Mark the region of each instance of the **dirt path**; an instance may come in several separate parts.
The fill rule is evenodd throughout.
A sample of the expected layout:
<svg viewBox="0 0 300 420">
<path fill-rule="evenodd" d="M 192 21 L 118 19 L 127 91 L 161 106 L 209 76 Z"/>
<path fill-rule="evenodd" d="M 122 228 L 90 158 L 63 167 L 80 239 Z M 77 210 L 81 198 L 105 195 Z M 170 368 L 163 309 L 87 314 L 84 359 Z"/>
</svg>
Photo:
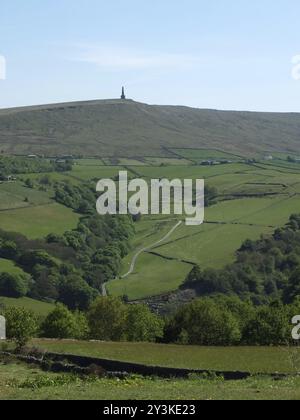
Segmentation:
<svg viewBox="0 0 300 420">
<path fill-rule="evenodd" d="M 131 263 L 130 270 L 125 275 L 121 276 L 121 279 L 124 279 L 128 277 L 134 270 L 138 257 L 143 253 L 147 251 L 149 251 L 153 248 L 159 245 L 163 242 L 167 240 L 182 223 L 182 221 L 181 221 L 177 223 L 176 224 L 163 238 L 151 245 L 141 249 L 135 254 L 133 258 Z"/>
</svg>

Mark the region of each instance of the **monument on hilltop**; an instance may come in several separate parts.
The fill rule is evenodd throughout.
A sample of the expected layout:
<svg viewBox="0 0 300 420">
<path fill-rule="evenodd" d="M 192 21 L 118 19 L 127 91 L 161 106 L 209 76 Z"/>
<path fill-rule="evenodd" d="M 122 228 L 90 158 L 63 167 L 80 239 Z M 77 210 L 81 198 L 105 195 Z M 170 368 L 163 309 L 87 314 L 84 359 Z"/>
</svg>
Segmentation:
<svg viewBox="0 0 300 420">
<path fill-rule="evenodd" d="M 122 87 L 122 93 L 121 98 L 122 100 L 126 100 L 125 89 L 126 88 Z"/>
</svg>

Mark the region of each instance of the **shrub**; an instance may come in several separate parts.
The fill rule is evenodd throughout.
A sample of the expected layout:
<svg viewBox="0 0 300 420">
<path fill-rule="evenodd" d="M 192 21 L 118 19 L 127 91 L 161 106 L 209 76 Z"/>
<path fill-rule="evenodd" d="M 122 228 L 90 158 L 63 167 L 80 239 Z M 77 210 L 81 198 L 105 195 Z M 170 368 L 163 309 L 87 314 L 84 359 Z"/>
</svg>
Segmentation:
<svg viewBox="0 0 300 420">
<path fill-rule="evenodd" d="M 88 312 L 88 319 L 90 330 L 90 334 L 93 339 L 108 341 L 119 341 L 125 338 L 126 318 L 127 315 L 126 310 L 126 305 L 119 299 L 115 297 L 99 297 L 91 306 Z"/>
<path fill-rule="evenodd" d="M 13 340 L 16 344 L 18 350 L 24 347 L 31 338 L 36 334 L 38 327 L 37 320 L 33 312 L 25 309 L 26 308 L 18 308 L 12 307 L 5 310 L 4 315 L 6 319 L 7 338 Z"/>
<path fill-rule="evenodd" d="M 145 305 L 127 305 L 126 330 L 126 339 L 129 341 L 135 341 L 154 342 L 163 337 L 163 330 L 164 324 L 163 320 L 156 315 L 151 312 L 149 308 Z"/>
<path fill-rule="evenodd" d="M 221 346 L 237 344 L 241 338 L 241 333 L 238 322 L 234 316 L 227 310 L 219 306 L 211 299 L 198 299 L 191 303 L 180 308 L 167 326 L 165 336 L 166 340 L 180 343 L 198 345 L 219 345 Z"/>
<path fill-rule="evenodd" d="M 69 339 L 83 339 L 87 337 L 88 333 L 88 328 L 86 319 L 84 315 L 80 313 L 73 313 L 67 309 L 63 304 L 57 304 L 56 308 L 50 313 L 44 321 L 42 325 L 42 335 L 48 338 Z"/>
</svg>

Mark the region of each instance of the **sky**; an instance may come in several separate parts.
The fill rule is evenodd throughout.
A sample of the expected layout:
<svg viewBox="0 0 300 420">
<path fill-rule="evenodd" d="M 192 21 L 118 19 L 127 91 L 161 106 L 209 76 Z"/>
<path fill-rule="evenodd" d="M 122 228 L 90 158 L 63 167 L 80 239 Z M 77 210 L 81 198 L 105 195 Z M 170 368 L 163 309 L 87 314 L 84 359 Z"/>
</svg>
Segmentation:
<svg viewBox="0 0 300 420">
<path fill-rule="evenodd" d="M 300 4 L 299 0 L 107 0 L 1 0 L 0 19 L 0 108 L 50 103 L 113 98 L 119 97 L 124 84 L 128 98 L 151 104 L 183 105 L 201 108 L 257 111 L 300 112 Z"/>
</svg>

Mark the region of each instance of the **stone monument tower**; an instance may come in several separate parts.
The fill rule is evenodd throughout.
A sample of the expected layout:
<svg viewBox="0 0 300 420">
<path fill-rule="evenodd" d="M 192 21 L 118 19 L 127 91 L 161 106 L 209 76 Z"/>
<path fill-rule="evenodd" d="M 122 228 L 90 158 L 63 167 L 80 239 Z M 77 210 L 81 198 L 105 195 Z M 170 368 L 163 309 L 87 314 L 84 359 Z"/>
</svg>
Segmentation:
<svg viewBox="0 0 300 420">
<path fill-rule="evenodd" d="M 122 93 L 121 98 L 122 100 L 126 100 L 125 89 L 126 88 L 122 87 Z"/>
</svg>

